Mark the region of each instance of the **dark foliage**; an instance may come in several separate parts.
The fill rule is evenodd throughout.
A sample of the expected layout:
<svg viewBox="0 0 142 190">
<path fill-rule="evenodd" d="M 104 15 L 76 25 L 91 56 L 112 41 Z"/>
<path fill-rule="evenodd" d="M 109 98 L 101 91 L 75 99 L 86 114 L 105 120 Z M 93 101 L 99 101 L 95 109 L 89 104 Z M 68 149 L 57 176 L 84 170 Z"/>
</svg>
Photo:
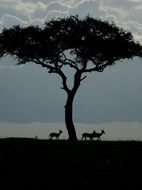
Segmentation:
<svg viewBox="0 0 142 190">
<path fill-rule="evenodd" d="M 0 43 L 1 57 L 5 54 L 9 54 L 17 57 L 20 63 L 25 63 L 31 61 L 46 67 L 48 68 L 47 64 L 53 65 L 56 69 L 60 69 L 64 65 L 68 65 L 77 69 L 83 70 L 83 72 L 88 72 L 87 64 L 90 60 L 93 66 L 92 71 L 102 71 L 106 66 L 114 64 L 118 60 L 126 58 L 131 58 L 134 56 L 141 56 L 142 52 L 141 45 L 134 40 L 132 34 L 118 27 L 113 23 L 92 18 L 88 16 L 84 19 L 80 20 L 77 16 L 72 16 L 70 17 L 61 19 L 53 20 L 45 24 L 43 28 L 39 28 L 38 26 L 29 26 L 24 28 L 19 26 L 13 26 L 12 28 L 3 30 L 0 36 Z M 72 59 L 67 58 L 65 52 L 68 51 L 69 49 L 74 58 Z M 50 71 L 52 71 L 52 67 L 49 67 Z"/>
</svg>

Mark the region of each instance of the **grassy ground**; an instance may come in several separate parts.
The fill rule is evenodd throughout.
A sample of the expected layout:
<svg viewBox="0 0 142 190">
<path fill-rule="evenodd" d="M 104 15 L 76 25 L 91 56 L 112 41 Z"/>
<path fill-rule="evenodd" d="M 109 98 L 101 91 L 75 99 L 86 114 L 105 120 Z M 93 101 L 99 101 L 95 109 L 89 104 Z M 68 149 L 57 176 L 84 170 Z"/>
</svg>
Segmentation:
<svg viewBox="0 0 142 190">
<path fill-rule="evenodd" d="M 21 138 L 8 138 L 6 139 L 0 139 L 0 177 L 1 183 L 5 188 L 7 187 L 21 190 L 22 189 L 72 189 L 76 188 L 83 189 L 103 189 L 107 190 L 128 189 L 138 189 L 139 185 L 141 185 L 142 171 L 142 142 L 130 141 L 80 141 L 75 144 L 71 144 L 66 141 L 57 141 L 41 140 Z"/>
</svg>

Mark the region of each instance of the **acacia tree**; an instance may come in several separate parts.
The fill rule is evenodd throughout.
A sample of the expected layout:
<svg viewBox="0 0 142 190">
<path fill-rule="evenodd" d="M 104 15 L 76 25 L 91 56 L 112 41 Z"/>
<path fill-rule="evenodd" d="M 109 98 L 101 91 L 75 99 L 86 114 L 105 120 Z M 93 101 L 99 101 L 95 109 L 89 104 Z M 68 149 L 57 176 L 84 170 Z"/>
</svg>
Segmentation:
<svg viewBox="0 0 142 190">
<path fill-rule="evenodd" d="M 46 68 L 49 73 L 55 73 L 61 77 L 62 83 L 62 89 L 67 93 L 67 99 L 65 107 L 65 121 L 70 141 L 77 141 L 76 133 L 73 121 L 73 116 L 72 112 L 73 108 L 73 101 L 76 93 L 82 81 L 87 77 L 86 73 L 97 72 L 101 72 L 108 66 L 112 66 L 118 61 L 127 58 L 127 59 L 142 55 L 142 46 L 137 42 L 133 38 L 131 33 L 122 29 L 118 27 L 113 23 L 92 18 L 93 17 L 88 16 L 80 20 L 78 16 L 71 16 L 69 17 L 60 19 L 54 19 L 46 23 L 43 28 L 38 27 L 33 25 L 26 27 L 14 26 L 9 29 L 3 29 L 0 35 L 0 56 L 9 55 L 16 57 L 18 61 L 18 64 L 24 64 L 28 62 L 33 62 Z M 74 70 L 73 81 L 73 85 L 71 88 L 68 84 L 68 74 L 64 68 L 69 68 L 68 73 L 72 69 Z"/>
</svg>

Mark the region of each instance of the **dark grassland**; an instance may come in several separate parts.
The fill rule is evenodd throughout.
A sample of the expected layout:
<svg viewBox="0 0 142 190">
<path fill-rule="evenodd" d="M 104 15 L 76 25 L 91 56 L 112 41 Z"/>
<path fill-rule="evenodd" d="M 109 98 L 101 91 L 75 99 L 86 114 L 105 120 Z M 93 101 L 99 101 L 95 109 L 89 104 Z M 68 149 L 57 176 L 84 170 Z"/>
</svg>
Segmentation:
<svg viewBox="0 0 142 190">
<path fill-rule="evenodd" d="M 142 142 L 136 141 L 79 141 L 75 144 L 71 144 L 66 141 L 44 140 L 40 140 L 25 138 L 7 138 L 5 139 L 0 139 L 0 188 L 4 189 L 8 188 L 19 189 L 58 189 L 97 189 L 95 190 L 103 189 L 107 190 L 128 189 L 141 189 L 142 183 Z"/>
</svg>

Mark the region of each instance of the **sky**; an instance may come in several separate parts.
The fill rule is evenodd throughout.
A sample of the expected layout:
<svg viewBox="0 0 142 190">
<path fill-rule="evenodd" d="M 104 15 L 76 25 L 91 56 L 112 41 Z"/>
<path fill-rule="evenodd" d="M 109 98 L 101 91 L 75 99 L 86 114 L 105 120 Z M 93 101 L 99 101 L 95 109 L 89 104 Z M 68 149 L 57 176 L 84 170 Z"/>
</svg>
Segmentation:
<svg viewBox="0 0 142 190">
<path fill-rule="evenodd" d="M 83 132 L 90 132 L 95 129 L 99 132 L 103 129 L 107 132 L 103 137 L 104 140 L 117 140 L 119 139 L 142 140 L 142 59 L 138 58 L 130 60 L 123 60 L 110 68 L 106 68 L 103 73 L 92 73 L 82 82 L 74 101 L 74 120 L 78 137 L 80 139 Z M 60 89 L 61 83 L 59 76 L 49 74 L 45 69 L 32 63 L 21 66 L 15 66 L 16 61 L 11 58 L 5 58 L 0 60 L 0 137 L 21 136 L 33 137 L 36 135 L 40 138 L 47 138 L 51 131 L 57 132 L 59 128 L 63 130 L 62 138 L 67 138 L 67 133 L 64 121 L 64 107 L 66 100 L 66 95 L 64 91 Z M 136 40 L 142 43 L 142 0 L 60 0 L 56 1 L 52 0 L 0 0 L 0 30 L 11 27 L 18 24 L 22 26 L 26 26 L 30 24 L 36 24 L 43 27 L 44 22 L 49 21 L 53 18 L 64 17 L 77 14 L 82 18 L 89 14 L 93 17 L 115 22 L 119 26 L 131 32 Z"/>
</svg>

